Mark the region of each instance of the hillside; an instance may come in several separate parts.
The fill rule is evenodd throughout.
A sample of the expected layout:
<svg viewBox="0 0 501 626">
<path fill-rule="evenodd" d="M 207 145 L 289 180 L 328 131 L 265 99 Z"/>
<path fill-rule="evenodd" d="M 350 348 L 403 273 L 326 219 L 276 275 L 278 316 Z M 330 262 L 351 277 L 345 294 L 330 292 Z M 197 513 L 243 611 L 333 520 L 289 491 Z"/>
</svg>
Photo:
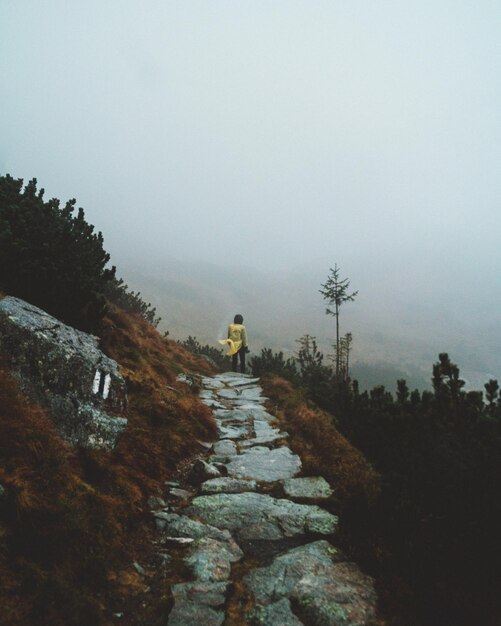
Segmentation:
<svg viewBox="0 0 501 626">
<path fill-rule="evenodd" d="M 196 441 L 214 438 L 216 431 L 211 413 L 185 385 L 175 381 L 178 372 L 211 373 L 207 363 L 187 352 L 175 342 L 163 338 L 148 322 L 111 306 L 101 328 L 102 348 L 121 364 L 129 394 L 128 427 L 114 452 L 84 449 L 75 450 L 60 436 L 49 416 L 20 394 L 7 366 L 8 355 L 4 355 L 0 373 L 0 479 L 4 494 L 0 501 L 0 591 L 2 610 L 0 623 L 10 626 L 31 625 L 107 624 L 112 606 L 132 606 L 142 585 L 132 565 L 135 560 L 142 560 L 151 532 L 147 501 L 149 497 L 164 494 L 164 481 L 173 478 L 185 460 L 205 450 Z"/>
<path fill-rule="evenodd" d="M 74 447 L 62 438 L 50 416 L 23 396 L 8 368 L 9 354 L 4 354 L 0 374 L 0 484 L 3 488 L 0 497 L 0 599 L 3 609 L 0 622 L 6 626 L 47 625 L 106 625 L 119 622 L 128 626 L 165 623 L 173 605 L 172 584 L 186 579 L 185 566 L 174 560 L 170 566 L 159 567 L 152 513 L 166 495 L 165 481 L 186 480 L 186 466 L 198 456 L 206 456 L 206 441 L 215 440 L 218 430 L 210 409 L 198 399 L 196 377 L 215 373 L 209 364 L 160 334 L 150 323 L 111 304 L 99 327 L 101 349 L 118 362 L 128 387 L 127 427 L 114 451 Z M 337 492 L 328 507 L 347 518 L 360 515 L 352 507 L 361 497 L 367 508 L 378 492 L 378 478 L 361 454 L 329 424 L 330 418 L 298 403 L 299 414 L 315 428 L 314 450 L 301 450 L 307 476 L 316 470 L 311 460 L 321 452 L 321 442 L 336 453 L 336 466 L 323 465 L 322 469 Z M 352 584 L 365 586 L 364 595 L 352 599 L 357 611 L 373 615 L 375 599 L 371 581 L 353 565 Z M 237 598 L 229 605 L 229 624 L 244 624 Z M 238 580 L 258 564 L 254 556 L 234 571 Z M 194 387 L 177 381 L 179 373 L 195 375 Z M 290 399 L 296 391 L 286 383 L 274 383 Z M 261 480 L 263 502 L 270 498 L 266 480 Z M 282 417 L 284 428 L 295 423 Z M 278 482 L 272 484 L 274 492 L 281 487 Z M 325 512 L 326 520 L 337 519 Z M 243 412 L 236 406 L 235 415 Z"/>
</svg>

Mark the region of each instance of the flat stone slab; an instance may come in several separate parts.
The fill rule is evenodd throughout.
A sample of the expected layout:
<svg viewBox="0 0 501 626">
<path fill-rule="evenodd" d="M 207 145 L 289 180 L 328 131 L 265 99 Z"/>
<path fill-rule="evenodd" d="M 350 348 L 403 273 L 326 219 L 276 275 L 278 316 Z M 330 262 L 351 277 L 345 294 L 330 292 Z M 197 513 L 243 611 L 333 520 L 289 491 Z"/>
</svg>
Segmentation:
<svg viewBox="0 0 501 626">
<path fill-rule="evenodd" d="M 270 425 L 270 420 L 257 419 L 255 418 L 253 422 L 253 428 L 257 436 L 262 436 L 266 434 L 272 434 L 270 433 L 276 434 L 278 431 L 278 429 Z"/>
<path fill-rule="evenodd" d="M 225 408 L 223 409 L 219 409 L 214 412 L 215 417 L 221 421 L 242 422 L 247 423 L 252 416 L 249 412 L 237 409 L 229 409 Z"/>
<path fill-rule="evenodd" d="M 234 405 L 238 408 L 249 405 L 249 401 L 246 399 L 241 397 L 241 398 L 234 400 L 233 401 Z M 268 399 L 269 398 L 263 396 L 253 400 L 251 404 L 263 407 L 262 406 Z"/>
<path fill-rule="evenodd" d="M 218 397 L 223 398 L 229 400 L 235 400 L 239 398 L 240 396 L 240 392 L 238 389 L 228 388 L 224 387 L 226 388 L 218 389 L 216 392 Z"/>
<path fill-rule="evenodd" d="M 216 392 L 219 397 L 237 402 L 241 402 L 245 404 L 251 402 L 263 402 L 267 399 L 262 396 L 261 386 L 250 386 L 248 387 L 235 387 L 218 389 Z"/>
<path fill-rule="evenodd" d="M 335 531 L 337 524 L 337 517 L 319 507 L 312 505 L 297 504 L 285 499 L 277 499 L 264 494 L 246 492 L 237 494 L 221 494 L 197 497 L 192 502 L 186 513 L 204 520 L 209 524 L 218 528 L 229 530 L 237 539 L 274 540 L 311 533 L 330 534 Z"/>
<path fill-rule="evenodd" d="M 260 386 L 251 386 L 247 387 L 241 389 L 241 393 L 237 399 L 245 400 L 247 402 L 251 401 L 254 402 L 261 402 L 264 398 L 262 395 L 262 390 Z"/>
<path fill-rule="evenodd" d="M 251 418 L 269 421 L 275 420 L 276 417 L 267 412 L 264 407 L 260 403 L 256 402 L 251 403 L 246 401 L 242 401 L 235 410 L 243 412 L 249 417 Z"/>
<path fill-rule="evenodd" d="M 234 381 L 239 380 L 245 381 L 244 384 L 246 384 L 252 377 L 251 375 L 239 373 L 240 372 L 225 372 L 220 374 L 215 375 L 211 380 L 218 381 L 222 384 L 229 384 Z"/>
<path fill-rule="evenodd" d="M 171 590 L 174 600 L 174 605 L 167 622 L 168 626 L 192 626 L 196 624 L 203 624 L 203 626 L 221 626 L 224 621 L 224 605 L 228 588 L 228 582 L 205 583 L 195 582 L 172 585 Z"/>
<path fill-rule="evenodd" d="M 213 398 L 205 398 L 201 399 L 202 403 L 211 408 L 216 410 L 221 409 L 226 409 L 225 405 Z"/>
<path fill-rule="evenodd" d="M 216 398 L 211 390 L 202 390 L 199 394 L 199 398 L 202 399 L 211 399 Z"/>
<path fill-rule="evenodd" d="M 285 480 L 283 483 L 284 489 L 284 493 L 291 498 L 314 499 L 324 499 L 328 498 L 333 494 L 333 490 L 323 477 L 301 477 Z"/>
<path fill-rule="evenodd" d="M 362 573 L 354 563 L 340 562 L 337 550 L 326 541 L 322 540 L 293 549 L 275 559 L 270 566 L 253 570 L 243 578 L 244 585 L 250 592 L 256 605 L 260 607 L 272 606 L 283 598 L 287 598 L 297 605 L 305 623 L 324 626 L 365 626 L 375 619 L 376 611 L 376 597 L 372 579 Z"/>
<path fill-rule="evenodd" d="M 204 388 L 209 389 L 216 389 L 220 387 L 221 386 L 221 382 L 215 379 L 216 378 L 202 376 L 201 381 Z"/>
<path fill-rule="evenodd" d="M 218 431 L 221 438 L 233 440 L 238 440 L 246 437 L 249 435 L 250 425 L 246 424 L 236 424 L 236 425 L 216 419 L 216 423 L 218 427 Z"/>
<path fill-rule="evenodd" d="M 207 495 L 221 493 L 232 493 L 253 492 L 257 490 L 257 483 L 253 480 L 246 480 L 227 477 L 222 477 L 208 480 L 201 485 L 200 487 L 202 495 Z"/>
<path fill-rule="evenodd" d="M 244 440 L 239 443 L 241 449 L 247 449 L 256 446 L 271 446 L 277 442 L 287 437 L 288 435 L 284 433 L 279 433 L 275 435 L 262 436 Z"/>
<path fill-rule="evenodd" d="M 284 447 L 277 448 L 271 450 L 265 447 L 257 446 L 246 451 L 242 454 L 234 458 L 227 466 L 229 476 L 239 478 L 248 478 L 268 482 L 272 482 L 286 479 L 294 477 L 301 470 L 301 461 L 299 457 L 291 452 L 290 448 Z"/>
<path fill-rule="evenodd" d="M 228 461 L 237 454 L 237 448 L 235 442 L 232 440 L 227 439 L 223 439 L 218 442 L 214 444 L 214 455 L 219 461 L 224 462 Z"/>
<path fill-rule="evenodd" d="M 196 539 L 204 537 L 208 537 L 219 541 L 226 542 L 232 541 L 232 536 L 228 530 L 221 530 L 220 528 L 191 519 L 185 515 L 181 515 L 174 513 L 163 512 L 155 514 L 155 517 L 163 522 L 161 529 L 165 534 L 173 536 Z"/>
<path fill-rule="evenodd" d="M 235 387 L 247 385 L 255 385 L 255 383 L 259 382 L 260 378 L 246 378 L 237 377 L 229 380 L 228 380 L 226 384 L 231 387 Z"/>
<path fill-rule="evenodd" d="M 157 522 L 164 534 L 164 541 L 168 542 L 184 540 L 184 545 L 188 547 L 188 553 L 183 560 L 198 581 L 208 582 L 227 580 L 231 572 L 231 563 L 241 560 L 243 553 L 235 542 L 229 531 L 195 520 L 183 515 L 165 513 L 161 516 L 156 515 Z"/>
</svg>

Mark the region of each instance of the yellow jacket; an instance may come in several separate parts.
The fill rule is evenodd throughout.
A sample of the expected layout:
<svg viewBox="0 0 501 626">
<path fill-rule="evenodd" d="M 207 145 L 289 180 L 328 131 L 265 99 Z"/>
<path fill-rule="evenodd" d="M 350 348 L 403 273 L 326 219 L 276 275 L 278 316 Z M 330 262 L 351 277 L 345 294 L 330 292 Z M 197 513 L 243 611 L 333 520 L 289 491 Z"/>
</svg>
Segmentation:
<svg viewBox="0 0 501 626">
<path fill-rule="evenodd" d="M 229 350 L 227 354 L 229 356 L 236 354 L 240 349 L 242 347 L 246 348 L 248 346 L 246 329 L 244 325 L 232 323 L 228 328 L 228 338 L 223 340 L 219 340 L 219 343 L 223 345 L 226 344 L 229 346 Z"/>
</svg>

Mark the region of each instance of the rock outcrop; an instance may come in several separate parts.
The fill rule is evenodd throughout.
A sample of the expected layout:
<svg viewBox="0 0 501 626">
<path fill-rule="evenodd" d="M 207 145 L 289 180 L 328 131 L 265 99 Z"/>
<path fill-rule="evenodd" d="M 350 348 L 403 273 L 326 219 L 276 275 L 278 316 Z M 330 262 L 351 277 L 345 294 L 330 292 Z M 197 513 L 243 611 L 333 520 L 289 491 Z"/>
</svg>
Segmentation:
<svg viewBox="0 0 501 626">
<path fill-rule="evenodd" d="M 8 360 L 22 390 L 41 406 L 47 409 L 62 435 L 73 445 L 87 447 L 112 448 L 128 423 L 124 416 L 127 403 L 125 382 L 119 371 L 117 363 L 105 355 L 98 347 L 97 338 L 68 326 L 33 305 L 13 297 L 6 297 L 0 301 L 0 351 Z"/>
<path fill-rule="evenodd" d="M 364 626 L 374 620 L 376 598 L 371 579 L 362 573 L 354 563 L 340 561 L 336 549 L 328 541 L 318 541 L 291 550 L 283 555 L 276 557 L 270 566 L 256 569 L 245 576 L 243 582 L 246 587 L 251 593 L 255 608 L 252 616 L 257 624 L 273 624 L 263 618 L 277 602 L 286 599 L 290 600 L 301 618 L 300 623 L 316 624 L 324 626 Z"/>
</svg>

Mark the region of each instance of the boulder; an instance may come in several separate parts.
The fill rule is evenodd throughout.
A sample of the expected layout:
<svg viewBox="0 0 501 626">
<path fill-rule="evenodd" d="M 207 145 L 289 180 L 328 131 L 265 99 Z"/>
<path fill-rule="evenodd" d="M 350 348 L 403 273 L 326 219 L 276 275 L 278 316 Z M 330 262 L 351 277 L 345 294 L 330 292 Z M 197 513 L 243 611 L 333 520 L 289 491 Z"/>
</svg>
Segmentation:
<svg viewBox="0 0 501 626">
<path fill-rule="evenodd" d="M 376 612 L 376 597 L 372 579 L 362 573 L 354 563 L 342 562 L 336 549 L 326 541 L 322 540 L 293 549 L 275 559 L 270 566 L 256 569 L 247 574 L 243 580 L 244 585 L 250 592 L 254 603 L 259 607 L 275 608 L 276 603 L 284 598 L 291 600 L 303 623 L 315 626 L 365 626 L 374 620 Z"/>
<path fill-rule="evenodd" d="M 40 309 L 17 298 L 7 297 L 0 301 L 0 350 L 7 358 L 22 390 L 35 402 L 47 410 L 63 436 L 75 446 L 98 448 L 113 448 L 128 422 L 123 416 L 127 405 L 126 386 L 117 364 L 99 349 L 97 338 L 66 325 Z"/>
<path fill-rule="evenodd" d="M 281 447 L 271 450 L 266 447 L 256 446 L 247 450 L 243 453 L 233 458 L 227 466 L 229 476 L 237 478 L 248 478 L 267 482 L 271 482 L 291 478 L 297 474 L 301 468 L 301 461 L 299 457 L 291 452 L 288 447 Z"/>
</svg>

